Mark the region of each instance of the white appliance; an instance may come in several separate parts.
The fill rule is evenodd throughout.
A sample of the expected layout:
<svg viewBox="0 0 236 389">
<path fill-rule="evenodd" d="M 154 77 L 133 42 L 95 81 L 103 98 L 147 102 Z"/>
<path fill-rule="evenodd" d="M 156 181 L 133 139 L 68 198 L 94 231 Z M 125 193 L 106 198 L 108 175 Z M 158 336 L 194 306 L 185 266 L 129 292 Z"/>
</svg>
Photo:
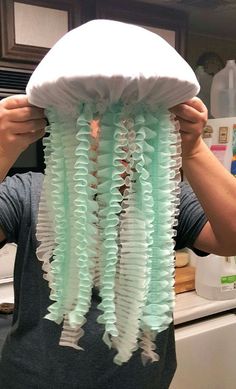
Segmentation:
<svg viewBox="0 0 236 389">
<path fill-rule="evenodd" d="M 1 249 L 0 250 L 0 303 L 14 303 L 13 281 L 14 264 L 15 260 L 16 250 L 16 245 L 14 244 L 7 244 Z"/>
<path fill-rule="evenodd" d="M 236 370 L 235 366 L 236 354 L 236 316 L 233 311 L 236 306 L 236 300 L 212 301 L 197 296 L 195 292 L 187 292 L 177 296 L 175 315 L 175 323 L 176 327 L 175 332 L 176 340 L 177 362 L 178 365 L 176 373 L 169 389 L 236 389 Z"/>
</svg>

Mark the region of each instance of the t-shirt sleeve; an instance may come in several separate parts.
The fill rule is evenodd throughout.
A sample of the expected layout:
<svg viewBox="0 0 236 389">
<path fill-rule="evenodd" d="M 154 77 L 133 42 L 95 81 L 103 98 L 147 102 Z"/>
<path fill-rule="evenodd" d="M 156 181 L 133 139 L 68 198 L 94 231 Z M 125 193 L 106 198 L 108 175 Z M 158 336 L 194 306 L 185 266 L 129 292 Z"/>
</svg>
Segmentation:
<svg viewBox="0 0 236 389">
<path fill-rule="evenodd" d="M 195 241 L 207 221 L 207 218 L 202 207 L 199 202 L 196 196 L 189 185 L 183 181 L 180 186 L 181 190 L 179 212 L 178 223 L 177 230 L 176 243 L 175 249 L 178 250 L 187 247 L 193 250 L 196 254 L 201 255 L 207 255 L 193 247 Z"/>
<path fill-rule="evenodd" d="M 27 207 L 30 203 L 31 173 L 27 173 L 25 174 L 18 174 L 11 177 L 7 177 L 0 185 L 0 225 L 6 236 L 8 242 L 12 242 L 17 243 L 20 229 L 28 223 L 27 218 L 30 211 Z"/>
</svg>

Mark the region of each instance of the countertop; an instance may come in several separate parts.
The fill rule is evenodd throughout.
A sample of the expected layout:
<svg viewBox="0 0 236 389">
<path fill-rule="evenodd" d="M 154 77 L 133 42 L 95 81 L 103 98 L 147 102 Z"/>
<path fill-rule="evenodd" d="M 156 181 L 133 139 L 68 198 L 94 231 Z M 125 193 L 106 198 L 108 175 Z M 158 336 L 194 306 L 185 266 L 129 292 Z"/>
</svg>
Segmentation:
<svg viewBox="0 0 236 389">
<path fill-rule="evenodd" d="M 191 291 L 189 292 L 181 293 L 176 295 L 176 300 L 174 312 L 174 321 L 175 325 L 177 325 L 194 320 L 218 313 L 234 309 L 236 309 L 236 299 L 225 300 L 221 301 L 209 300 L 201 297 L 197 295 L 195 291 Z M 0 284 L 0 303 L 6 302 L 10 303 L 14 303 L 13 287 L 12 282 L 8 282 Z"/>
<path fill-rule="evenodd" d="M 236 299 L 224 300 L 219 301 L 213 300 L 209 300 L 201 297 L 197 295 L 195 291 L 191 291 L 189 292 L 181 293 L 176 295 L 176 300 L 174 312 L 174 321 L 175 325 L 181 324 L 187 322 L 201 318 L 218 313 L 230 310 L 236 308 Z"/>
</svg>

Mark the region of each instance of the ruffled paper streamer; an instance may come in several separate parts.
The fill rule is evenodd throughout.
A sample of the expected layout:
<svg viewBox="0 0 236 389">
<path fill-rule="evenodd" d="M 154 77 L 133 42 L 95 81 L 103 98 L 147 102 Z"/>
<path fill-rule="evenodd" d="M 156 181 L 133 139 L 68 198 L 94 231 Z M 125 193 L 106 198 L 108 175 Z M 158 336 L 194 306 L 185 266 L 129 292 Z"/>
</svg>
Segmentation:
<svg viewBox="0 0 236 389">
<path fill-rule="evenodd" d="M 174 228 L 178 211 L 180 152 L 180 142 L 178 129 L 174 125 L 167 110 L 159 107 L 155 109 L 148 107 L 141 103 L 133 105 L 120 102 L 110 105 L 105 100 L 98 103 L 81 103 L 76 112 L 68 116 L 53 108 L 47 111 L 50 124 L 49 137 L 44 139 L 46 170 L 38 217 L 37 236 L 40 243 L 37 254 L 43 265 L 43 269 L 51 290 L 50 298 L 53 302 L 48 309 L 47 319 L 64 324 L 59 344 L 80 349 L 79 340 L 83 334 L 83 327 L 91 302 L 92 287 L 99 284 L 101 302 L 98 307 L 101 311 L 98 321 L 104 328 L 104 340 L 108 346 L 116 348 L 117 354 L 114 359 L 115 363 L 120 364 L 128 361 L 136 349 L 141 348 L 143 362 L 159 360 L 158 351 L 154 342 L 158 333 L 166 329 L 172 320 L 174 301 Z M 95 119 L 99 121 L 99 136 L 93 137 L 91 125 Z"/>
</svg>

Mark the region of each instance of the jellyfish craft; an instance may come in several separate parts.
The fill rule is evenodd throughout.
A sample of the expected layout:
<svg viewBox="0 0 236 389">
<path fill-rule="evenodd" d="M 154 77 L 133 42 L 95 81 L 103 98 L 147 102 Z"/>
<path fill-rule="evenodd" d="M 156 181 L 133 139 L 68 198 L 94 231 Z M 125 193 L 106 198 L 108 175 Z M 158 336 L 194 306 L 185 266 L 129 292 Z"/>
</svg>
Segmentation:
<svg viewBox="0 0 236 389">
<path fill-rule="evenodd" d="M 38 215 L 37 230 L 38 247 L 37 255 L 42 264 L 45 279 L 49 282 L 51 303 L 46 318 L 59 324 L 63 323 L 59 344 L 81 350 L 80 340 L 84 332 L 83 327 L 91 302 L 92 288 L 98 288 L 101 299 L 98 321 L 104 328 L 103 339 L 107 345 L 118 350 L 113 362 L 120 364 L 128 361 L 134 351 L 140 348 L 143 362 L 158 361 L 159 357 L 154 341 L 158 333 L 166 329 L 172 320 L 174 301 L 174 238 L 178 212 L 181 151 L 179 130 L 167 109 L 194 96 L 199 92 L 199 85 L 191 68 L 177 52 L 160 36 L 140 27 L 110 20 L 93 20 L 69 32 L 54 45 L 35 70 L 27 86 L 27 94 L 32 104 L 45 108 L 49 123 L 48 130 L 49 136 L 44 138 L 46 168 Z"/>
</svg>

